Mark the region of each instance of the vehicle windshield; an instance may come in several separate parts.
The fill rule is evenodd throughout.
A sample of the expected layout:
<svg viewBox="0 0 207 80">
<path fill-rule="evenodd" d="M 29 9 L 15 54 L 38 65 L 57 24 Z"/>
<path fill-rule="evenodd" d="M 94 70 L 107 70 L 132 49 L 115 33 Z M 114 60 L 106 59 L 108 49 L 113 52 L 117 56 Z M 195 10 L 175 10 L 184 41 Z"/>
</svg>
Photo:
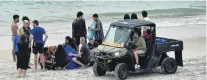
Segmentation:
<svg viewBox="0 0 207 80">
<path fill-rule="evenodd" d="M 108 31 L 107 36 L 106 34 L 105 38 L 103 42 L 103 45 L 107 45 L 117 47 L 123 47 L 123 46 L 128 39 L 128 37 L 130 33 L 131 29 L 127 28 L 119 27 L 111 26 L 109 30 Z"/>
</svg>

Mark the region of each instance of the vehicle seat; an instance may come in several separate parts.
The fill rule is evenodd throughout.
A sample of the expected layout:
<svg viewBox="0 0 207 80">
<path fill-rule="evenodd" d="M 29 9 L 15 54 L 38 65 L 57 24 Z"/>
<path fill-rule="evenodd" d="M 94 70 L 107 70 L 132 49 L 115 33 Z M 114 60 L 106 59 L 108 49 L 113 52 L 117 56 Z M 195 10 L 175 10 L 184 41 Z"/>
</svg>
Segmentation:
<svg viewBox="0 0 207 80">
<path fill-rule="evenodd" d="M 146 45 L 147 45 L 147 48 L 145 53 L 141 54 L 138 55 L 141 57 L 145 57 L 147 53 L 149 53 L 152 43 L 152 40 L 148 41 Z"/>
</svg>

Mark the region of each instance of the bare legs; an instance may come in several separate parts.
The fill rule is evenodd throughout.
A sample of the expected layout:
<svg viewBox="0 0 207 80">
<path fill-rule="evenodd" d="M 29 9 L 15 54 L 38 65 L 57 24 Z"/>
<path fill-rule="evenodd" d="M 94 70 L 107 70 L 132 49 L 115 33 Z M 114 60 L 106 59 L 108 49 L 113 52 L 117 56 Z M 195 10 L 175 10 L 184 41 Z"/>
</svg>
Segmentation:
<svg viewBox="0 0 207 80">
<path fill-rule="evenodd" d="M 38 54 L 35 54 L 34 57 L 34 59 L 35 71 L 37 71 L 37 68 L 38 61 L 37 57 L 38 59 Z"/>
<path fill-rule="evenodd" d="M 136 50 L 135 49 L 134 54 L 136 62 L 136 64 L 139 64 L 139 62 L 138 59 L 139 61 L 138 56 L 139 52 L 140 51 Z"/>
<path fill-rule="evenodd" d="M 24 78 L 26 75 L 26 71 L 28 71 L 20 68 L 18 68 L 17 74 L 18 72 L 17 77 L 20 78 L 20 76 L 22 73 Z"/>
<path fill-rule="evenodd" d="M 43 68 L 44 71 L 45 69 L 45 58 L 43 53 L 40 53 L 40 58 Z"/>
<path fill-rule="evenodd" d="M 40 58 L 43 68 L 44 71 L 45 69 L 45 58 L 43 53 L 40 53 Z M 34 59 L 35 70 L 37 71 L 38 58 L 38 54 L 35 54 Z"/>
<path fill-rule="evenodd" d="M 12 48 L 12 50 L 13 62 L 16 62 L 16 56 L 14 50 L 14 48 Z"/>
<path fill-rule="evenodd" d="M 73 58 L 72 61 L 82 66 L 83 67 L 87 67 L 75 58 Z"/>
<path fill-rule="evenodd" d="M 23 77 L 27 76 L 26 75 L 26 72 L 27 70 L 22 69 Z"/>
<path fill-rule="evenodd" d="M 17 76 L 19 79 L 22 72 L 22 69 L 20 68 L 18 68 L 17 71 Z"/>
</svg>

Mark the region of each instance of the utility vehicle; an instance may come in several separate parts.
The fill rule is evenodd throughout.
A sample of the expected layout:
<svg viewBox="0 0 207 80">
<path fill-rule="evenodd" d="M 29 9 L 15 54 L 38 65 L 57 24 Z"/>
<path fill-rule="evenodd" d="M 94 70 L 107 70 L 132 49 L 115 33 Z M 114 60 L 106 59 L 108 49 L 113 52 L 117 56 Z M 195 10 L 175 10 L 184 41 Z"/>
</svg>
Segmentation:
<svg viewBox="0 0 207 80">
<path fill-rule="evenodd" d="M 123 80 L 126 79 L 130 72 L 131 73 L 149 72 L 152 70 L 160 66 L 163 73 L 168 74 L 172 74 L 176 72 L 177 68 L 177 66 L 183 66 L 182 54 L 183 46 L 183 41 L 178 40 L 159 37 L 156 37 L 156 24 L 152 22 L 143 20 L 122 20 L 124 21 L 119 21 L 111 23 L 106 35 L 103 41 L 102 45 L 101 45 L 97 48 L 96 49 L 94 55 L 95 58 L 95 62 L 93 66 L 93 71 L 96 76 L 101 76 L 105 75 L 107 71 L 111 71 L 115 72 L 115 76 L 119 79 Z M 135 66 L 135 58 L 132 49 L 132 45 L 133 45 L 132 41 L 132 37 L 133 33 L 137 30 L 134 29 L 138 29 L 141 30 L 143 26 L 148 27 L 151 32 L 151 38 L 147 40 L 145 40 L 146 42 L 147 49 L 145 54 L 139 54 L 139 63 L 140 67 L 139 69 L 135 69 L 134 64 Z M 174 50 L 175 54 L 175 58 L 169 57 L 166 53 Z"/>
</svg>

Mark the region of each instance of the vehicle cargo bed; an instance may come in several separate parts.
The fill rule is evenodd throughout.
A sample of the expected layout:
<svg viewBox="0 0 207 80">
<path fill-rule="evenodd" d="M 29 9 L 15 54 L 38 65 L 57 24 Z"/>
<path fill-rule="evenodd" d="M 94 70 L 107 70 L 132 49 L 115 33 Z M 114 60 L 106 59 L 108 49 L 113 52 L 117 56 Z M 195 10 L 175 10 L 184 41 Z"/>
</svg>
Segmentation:
<svg viewBox="0 0 207 80">
<path fill-rule="evenodd" d="M 156 40 L 163 40 L 163 42 L 161 43 L 156 42 L 157 49 L 156 47 L 157 50 L 155 50 L 159 53 L 163 53 L 171 51 L 182 51 L 183 49 L 183 41 L 172 39 L 164 38 L 160 37 L 156 37 Z"/>
</svg>

